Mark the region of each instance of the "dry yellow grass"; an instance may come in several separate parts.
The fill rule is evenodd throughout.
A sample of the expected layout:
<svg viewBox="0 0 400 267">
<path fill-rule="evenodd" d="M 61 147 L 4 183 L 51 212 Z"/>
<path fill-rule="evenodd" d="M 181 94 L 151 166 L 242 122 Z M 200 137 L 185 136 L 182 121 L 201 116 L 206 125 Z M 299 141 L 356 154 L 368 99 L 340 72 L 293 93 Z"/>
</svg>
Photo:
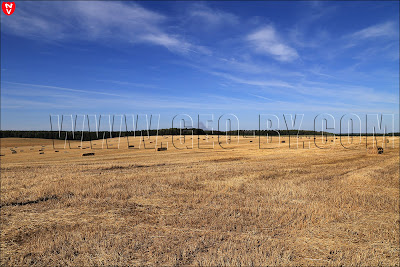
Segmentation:
<svg viewBox="0 0 400 267">
<path fill-rule="evenodd" d="M 396 138 L 394 150 L 386 148 L 383 154 L 368 153 L 365 149 L 345 150 L 335 141 L 325 150 L 315 148 L 311 143 L 311 149 L 302 149 L 302 141 L 313 139 L 302 138 L 298 149 L 288 149 L 287 142 L 278 149 L 258 149 L 258 138 L 242 138 L 234 150 L 224 150 L 216 146 L 214 150 L 196 149 L 175 150 L 170 137 L 158 137 L 164 146 L 169 142 L 167 151 L 157 152 L 153 149 L 128 150 L 124 139 L 120 149 L 60 149 L 58 153 L 52 149 L 51 140 L 6 138 L 1 140 L 1 212 L 1 264 L 5 266 L 22 265 L 268 265 L 399 265 L 399 142 Z M 115 139 L 109 142 L 110 148 L 119 146 Z M 95 156 L 81 157 L 85 152 L 95 152 Z M 101 141 L 94 141 L 93 147 L 101 147 Z M 210 146 L 202 136 L 202 144 Z M 43 144 L 45 154 L 39 154 Z M 62 142 L 57 142 L 57 147 L 63 147 Z M 16 154 L 11 153 L 10 148 L 16 149 Z M 84 148 L 90 145 L 84 142 Z"/>
</svg>

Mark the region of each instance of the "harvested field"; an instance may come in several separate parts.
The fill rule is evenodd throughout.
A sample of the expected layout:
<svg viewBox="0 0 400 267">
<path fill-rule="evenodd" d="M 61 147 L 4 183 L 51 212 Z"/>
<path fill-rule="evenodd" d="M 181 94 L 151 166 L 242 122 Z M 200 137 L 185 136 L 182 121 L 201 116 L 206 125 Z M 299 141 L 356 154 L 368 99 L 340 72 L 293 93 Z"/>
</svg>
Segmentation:
<svg viewBox="0 0 400 267">
<path fill-rule="evenodd" d="M 367 149 L 344 149 L 334 137 L 327 143 L 328 149 L 317 149 L 312 140 L 298 142 L 298 149 L 289 149 L 288 138 L 284 137 L 285 145 L 276 141 L 270 145 L 280 149 L 258 149 L 258 137 L 241 139 L 241 143 L 232 145 L 233 149 L 221 149 L 217 138 L 200 140 L 202 149 L 198 149 L 195 140 L 193 149 L 176 150 L 167 136 L 157 138 L 166 146 L 168 141 L 168 151 L 157 152 L 153 136 L 143 147 L 140 140 L 130 139 L 129 148 L 125 138 L 118 146 L 118 138 L 108 140 L 109 150 L 101 140 L 92 142 L 92 150 L 89 142 L 72 142 L 71 149 L 64 149 L 63 141 L 57 141 L 55 152 L 51 140 L 6 138 L 1 139 L 1 173 L 1 266 L 28 265 L 72 265 L 76 266 L 99 265 L 383 265 L 399 265 L 399 139 L 390 139 L 389 143 L 378 140 L 379 147 L 387 143 L 383 154 L 369 153 Z M 84 153 L 96 153 L 88 157 L 82 157 L 82 150 L 77 146 L 88 147 Z M 193 141 L 186 137 L 186 144 L 175 143 L 181 148 L 191 145 Z M 291 147 L 297 147 L 297 138 L 292 138 Z M 13 154 L 10 148 L 18 147 L 20 152 Z M 46 153 L 39 155 L 38 150 L 43 148 Z"/>
</svg>

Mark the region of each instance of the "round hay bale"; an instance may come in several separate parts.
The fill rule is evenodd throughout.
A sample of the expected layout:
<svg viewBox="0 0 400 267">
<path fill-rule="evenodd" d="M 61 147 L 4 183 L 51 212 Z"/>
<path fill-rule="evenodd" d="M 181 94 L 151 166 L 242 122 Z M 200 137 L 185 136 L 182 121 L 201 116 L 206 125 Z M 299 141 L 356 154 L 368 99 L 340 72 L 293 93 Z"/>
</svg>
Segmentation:
<svg viewBox="0 0 400 267">
<path fill-rule="evenodd" d="M 384 151 L 382 147 L 378 146 L 374 146 L 376 147 L 370 147 L 367 149 L 367 153 L 370 154 L 383 154 Z"/>
</svg>

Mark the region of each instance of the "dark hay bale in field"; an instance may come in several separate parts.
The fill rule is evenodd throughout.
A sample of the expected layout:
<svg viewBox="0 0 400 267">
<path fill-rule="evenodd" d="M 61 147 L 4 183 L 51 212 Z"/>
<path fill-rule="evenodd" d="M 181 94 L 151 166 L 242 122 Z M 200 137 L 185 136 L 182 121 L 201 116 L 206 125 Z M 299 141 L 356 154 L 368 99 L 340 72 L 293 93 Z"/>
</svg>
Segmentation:
<svg viewBox="0 0 400 267">
<path fill-rule="evenodd" d="M 59 152 L 57 149 L 55 152 Z"/>
<path fill-rule="evenodd" d="M 251 143 L 254 141 L 249 141 Z"/>
<path fill-rule="evenodd" d="M 4 154 L 0 154 L 0 156 L 6 156 Z"/>
<path fill-rule="evenodd" d="M 17 152 L 16 151 L 12 151 L 12 154 L 16 154 Z"/>
<path fill-rule="evenodd" d="M 128 148 L 134 148 L 136 146 L 132 145 L 129 145 Z"/>
<path fill-rule="evenodd" d="M 285 143 L 285 141 L 281 141 L 281 143 Z"/>
<path fill-rule="evenodd" d="M 168 149 L 165 147 L 161 147 L 157 148 L 157 151 L 165 151 Z"/>
<path fill-rule="evenodd" d="M 384 151 L 382 147 L 378 146 L 374 146 L 376 147 L 369 147 L 367 151 L 368 154 L 383 154 Z"/>
<path fill-rule="evenodd" d="M 82 156 L 93 156 L 96 154 L 92 152 L 90 153 L 83 153 Z"/>
<path fill-rule="evenodd" d="M 44 154 L 44 152 L 40 152 L 39 154 Z"/>
</svg>

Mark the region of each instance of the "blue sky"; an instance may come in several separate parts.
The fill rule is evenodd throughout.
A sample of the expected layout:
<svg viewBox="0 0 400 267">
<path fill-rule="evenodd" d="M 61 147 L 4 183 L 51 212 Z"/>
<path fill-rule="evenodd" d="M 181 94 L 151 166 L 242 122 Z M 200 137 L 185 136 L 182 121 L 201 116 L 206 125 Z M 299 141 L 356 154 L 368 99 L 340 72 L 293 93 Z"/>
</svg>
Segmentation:
<svg viewBox="0 0 400 267">
<path fill-rule="evenodd" d="M 304 114 L 302 129 L 312 129 L 315 115 L 322 113 L 331 113 L 338 122 L 342 115 L 352 112 L 364 117 L 366 113 L 394 113 L 398 132 L 399 92 L 399 2 L 369 2 L 267 1 L 245 2 L 238 1 L 186 2 L 119 2 L 109 1 L 87 2 L 17 2 L 15 12 L 10 16 L 1 15 L 1 129 L 49 129 L 48 114 L 161 114 L 160 128 L 170 127 L 172 116 L 182 113 L 190 114 L 196 122 L 197 114 L 214 114 L 215 121 L 221 114 L 234 113 L 240 120 L 240 127 L 246 129 L 258 129 L 258 114 L 275 114 L 280 118 L 281 128 L 284 124 L 282 114 Z"/>
</svg>

